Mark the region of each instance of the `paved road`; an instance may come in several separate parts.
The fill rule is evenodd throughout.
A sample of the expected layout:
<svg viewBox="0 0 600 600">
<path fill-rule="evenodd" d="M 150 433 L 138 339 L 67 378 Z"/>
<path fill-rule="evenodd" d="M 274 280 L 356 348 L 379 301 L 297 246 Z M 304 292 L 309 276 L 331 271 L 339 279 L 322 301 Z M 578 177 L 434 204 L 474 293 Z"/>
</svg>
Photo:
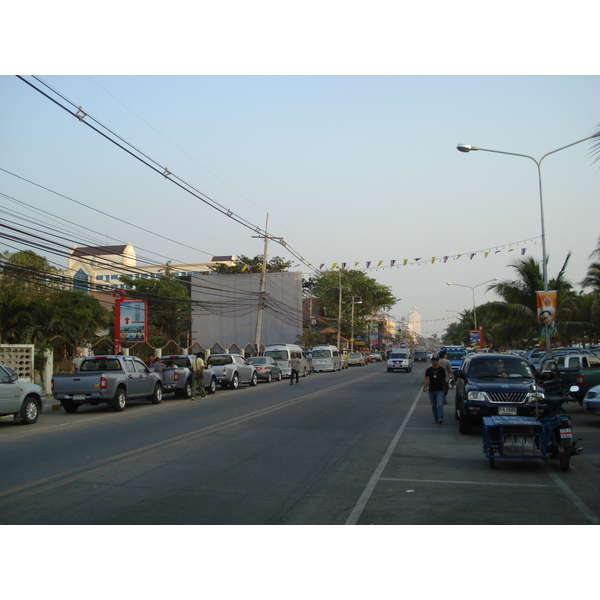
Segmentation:
<svg viewBox="0 0 600 600">
<path fill-rule="evenodd" d="M 491 470 L 482 452 L 479 431 L 470 436 L 460 435 L 454 417 L 448 412 L 443 426 L 433 424 L 428 399 L 420 390 L 425 366 L 416 364 L 412 373 L 387 373 L 384 365 L 377 363 L 337 373 L 313 374 L 291 387 L 288 381 L 219 391 L 203 402 L 166 398 L 162 404 L 131 403 L 122 414 L 103 407 L 87 407 L 72 416 L 59 411 L 43 415 L 35 425 L 25 427 L 6 419 L 0 420 L 0 524 L 597 524 L 600 520 L 600 420 L 584 414 L 578 406 L 572 411 L 575 435 L 583 437 L 584 455 L 573 458 L 570 471 L 562 474 L 556 461 L 497 461 L 498 469 Z"/>
</svg>

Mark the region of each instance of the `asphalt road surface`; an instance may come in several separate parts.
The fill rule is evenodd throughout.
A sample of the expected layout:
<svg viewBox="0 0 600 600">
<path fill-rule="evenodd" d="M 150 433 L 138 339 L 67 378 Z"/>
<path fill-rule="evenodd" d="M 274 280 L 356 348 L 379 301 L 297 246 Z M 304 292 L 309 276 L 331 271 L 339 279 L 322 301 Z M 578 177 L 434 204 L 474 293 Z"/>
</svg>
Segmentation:
<svg viewBox="0 0 600 600">
<path fill-rule="evenodd" d="M 434 425 L 427 395 L 421 392 L 425 364 L 416 364 L 411 373 L 387 373 L 385 364 L 377 363 L 340 372 L 312 374 L 291 387 L 288 380 L 234 390 L 221 390 L 204 400 L 192 401 L 166 397 L 160 405 L 132 401 L 121 414 L 104 407 L 85 407 L 72 416 L 61 411 L 41 415 L 36 425 L 22 426 L 8 418 L 0 419 L 0 524 L 330 524 L 421 525 L 554 524 L 587 525 L 600 523 L 600 419 L 586 413 L 576 404 L 569 405 L 575 437 L 583 438 L 584 455 L 572 458 L 570 471 L 561 472 L 557 461 L 497 459 L 497 469 L 490 469 L 482 450 L 480 429 L 476 428 L 471 436 L 460 435 L 452 412 L 453 396 L 451 392 L 443 425 Z"/>
</svg>

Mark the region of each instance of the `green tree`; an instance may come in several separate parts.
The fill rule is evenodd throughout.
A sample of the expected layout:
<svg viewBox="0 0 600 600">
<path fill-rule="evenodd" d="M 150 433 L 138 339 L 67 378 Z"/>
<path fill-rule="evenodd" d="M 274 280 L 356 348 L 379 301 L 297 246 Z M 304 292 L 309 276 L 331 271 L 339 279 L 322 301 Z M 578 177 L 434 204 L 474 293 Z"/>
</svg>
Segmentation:
<svg viewBox="0 0 600 600">
<path fill-rule="evenodd" d="M 327 270 L 303 282 L 304 293 L 316 299 L 315 306 L 315 313 L 319 312 L 329 326 L 338 327 L 340 290 L 342 295 L 342 308 L 341 331 L 343 336 L 349 338 L 352 328 L 351 312 L 353 295 L 356 303 L 360 298 L 361 304 L 354 303 L 354 330 L 355 334 L 365 331 L 367 323 L 378 312 L 391 309 L 399 300 L 391 294 L 391 288 L 380 284 L 375 280 L 367 276 L 364 272 L 356 270 Z"/>
<path fill-rule="evenodd" d="M 172 340 L 183 342 L 189 331 L 191 320 L 191 303 L 188 290 L 185 284 L 175 278 L 172 269 L 168 262 L 161 278 L 144 279 L 121 276 L 120 280 L 135 291 L 135 296 L 140 299 L 147 299 L 149 315 L 148 322 L 150 344 L 161 346 Z"/>
<path fill-rule="evenodd" d="M 213 272 L 221 274 L 235 274 L 248 272 L 253 273 L 261 272 L 263 264 L 263 255 L 258 255 L 253 258 L 250 258 L 244 255 L 239 255 L 235 266 L 228 266 L 220 264 L 210 267 Z M 286 272 L 290 267 L 292 262 L 285 261 L 282 257 L 275 256 L 267 262 L 267 272 Z"/>
</svg>

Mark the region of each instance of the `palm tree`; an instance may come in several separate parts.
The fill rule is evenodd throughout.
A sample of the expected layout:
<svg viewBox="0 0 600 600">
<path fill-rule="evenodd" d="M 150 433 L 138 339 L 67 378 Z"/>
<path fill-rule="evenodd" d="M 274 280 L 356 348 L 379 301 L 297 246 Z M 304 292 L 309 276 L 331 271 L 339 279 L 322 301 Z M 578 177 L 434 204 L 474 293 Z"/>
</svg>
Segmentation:
<svg viewBox="0 0 600 600">
<path fill-rule="evenodd" d="M 595 262 L 590 264 L 587 275 L 581 283 L 582 287 L 591 287 L 596 292 L 600 292 L 600 262 Z M 600 257 L 600 236 L 598 240 L 598 245 L 596 249 L 590 254 L 589 258 Z"/>
<path fill-rule="evenodd" d="M 536 292 L 544 288 L 540 263 L 532 257 L 525 259 L 517 259 L 510 267 L 516 270 L 517 278 L 513 280 L 506 280 L 492 285 L 487 289 L 493 289 L 505 302 L 490 303 L 490 312 L 494 317 L 493 336 L 498 344 L 518 343 L 525 339 L 530 340 L 536 339 L 538 335 L 537 326 L 537 297 Z M 565 273 L 571 254 L 570 252 L 566 258 L 561 269 L 556 277 L 548 282 L 550 289 L 557 290 L 557 321 L 561 321 L 561 310 L 568 297 L 572 294 L 572 285 L 566 281 Z"/>
</svg>

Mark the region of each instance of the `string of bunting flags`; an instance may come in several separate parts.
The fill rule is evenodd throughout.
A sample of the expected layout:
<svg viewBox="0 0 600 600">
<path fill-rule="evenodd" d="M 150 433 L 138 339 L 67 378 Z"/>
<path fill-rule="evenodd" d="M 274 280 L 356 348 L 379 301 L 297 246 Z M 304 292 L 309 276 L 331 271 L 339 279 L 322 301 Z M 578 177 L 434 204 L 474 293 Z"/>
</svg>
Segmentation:
<svg viewBox="0 0 600 600">
<path fill-rule="evenodd" d="M 364 270 L 374 270 L 412 265 L 432 264 L 441 262 L 446 263 L 451 260 L 457 260 L 463 257 L 467 257 L 471 260 L 478 255 L 483 255 L 485 259 L 491 254 L 495 255 L 504 251 L 511 252 L 519 249 L 521 256 L 525 255 L 528 248 L 522 245 L 524 244 L 537 243 L 541 236 L 536 237 L 495 247 L 469 252 L 454 255 L 434 256 L 430 258 L 424 258 L 420 257 L 411 259 L 406 258 L 400 261 L 395 259 L 389 260 L 389 263 L 384 265 L 388 261 L 380 260 L 374 265 L 375 261 L 364 261 L 365 267 L 359 267 L 361 261 L 354 262 L 352 266 L 349 262 L 333 263 L 329 268 L 333 270 L 337 267 L 341 270 L 349 268 Z M 323 263 L 318 266 L 319 271 L 323 269 L 326 263 Z M 311 263 L 308 267 L 314 267 Z"/>
</svg>

